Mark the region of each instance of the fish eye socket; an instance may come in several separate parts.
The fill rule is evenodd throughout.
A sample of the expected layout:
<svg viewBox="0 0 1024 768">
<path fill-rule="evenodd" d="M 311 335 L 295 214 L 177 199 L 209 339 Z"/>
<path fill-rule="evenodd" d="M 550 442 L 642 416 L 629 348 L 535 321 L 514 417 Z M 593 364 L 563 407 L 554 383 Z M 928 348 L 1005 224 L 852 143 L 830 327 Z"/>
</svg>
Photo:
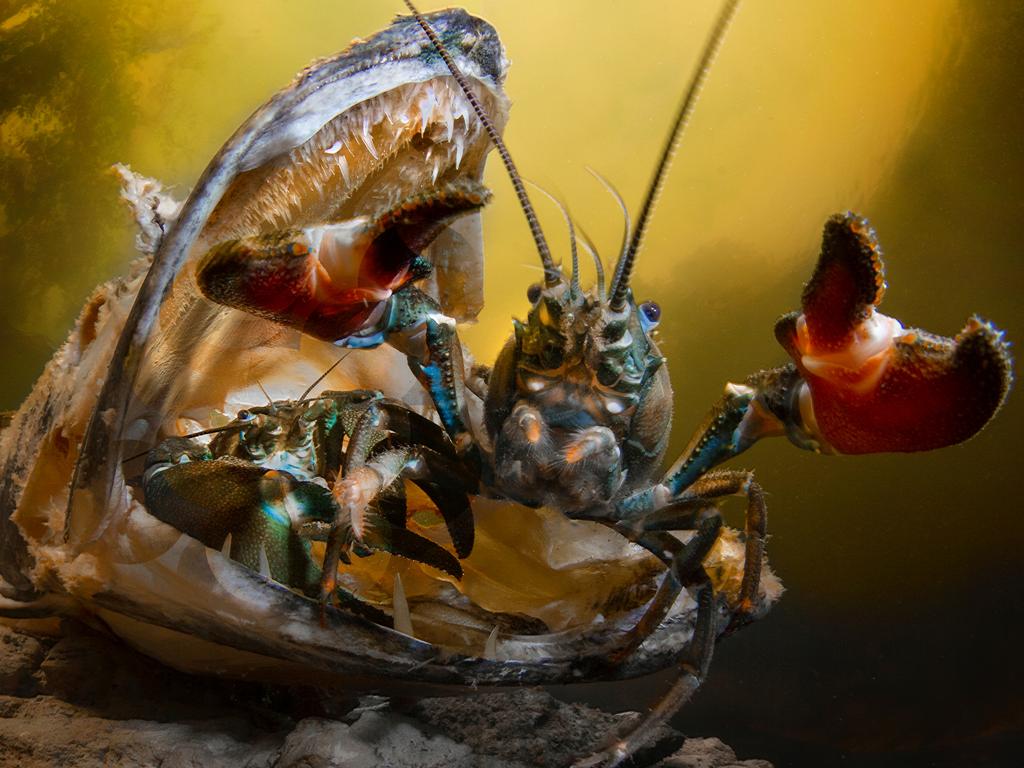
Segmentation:
<svg viewBox="0 0 1024 768">
<path fill-rule="evenodd" d="M 542 289 L 539 283 L 531 284 L 527 291 L 527 295 L 528 301 L 532 304 L 536 304 L 540 298 Z"/>
<path fill-rule="evenodd" d="M 649 330 L 653 328 L 659 323 L 661 315 L 661 307 L 655 302 L 651 301 L 647 301 L 639 306 L 642 324 L 645 330 Z"/>
</svg>

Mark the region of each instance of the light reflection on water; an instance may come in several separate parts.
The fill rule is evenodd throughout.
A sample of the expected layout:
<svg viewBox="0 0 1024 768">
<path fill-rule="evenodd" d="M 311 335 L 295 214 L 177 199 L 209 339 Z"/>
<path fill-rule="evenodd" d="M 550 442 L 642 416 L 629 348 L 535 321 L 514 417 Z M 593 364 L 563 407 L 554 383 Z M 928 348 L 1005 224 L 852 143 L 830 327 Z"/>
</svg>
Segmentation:
<svg viewBox="0 0 1024 768">
<path fill-rule="evenodd" d="M 677 392 L 676 449 L 727 381 L 783 359 L 770 333 L 775 316 L 794 307 L 813 260 L 822 222 L 830 213 L 850 207 L 870 216 L 889 255 L 887 310 L 910 324 L 951 334 L 973 310 L 995 319 L 1016 340 L 1023 338 L 1019 218 L 1024 208 L 1021 82 L 1010 56 L 1021 41 L 1024 16 L 1014 3 L 891 3 L 750 3 L 742 9 L 709 80 L 651 229 L 636 279 L 636 292 L 663 305 L 662 337 Z M 1022 468 L 1010 441 L 1024 424 L 1014 397 L 996 424 L 969 445 L 926 456 L 821 459 L 772 444 L 743 457 L 771 493 L 772 561 L 791 590 L 773 616 L 723 644 L 708 687 L 681 720 L 686 731 L 716 733 L 750 752 L 796 766 L 795 744 L 829 763 L 845 750 L 848 765 L 887 765 L 858 753 L 917 752 L 943 741 L 945 760 L 994 740 L 1022 740 L 1021 696 L 1009 683 L 1023 671 L 1008 637 L 1023 625 L 1020 601 L 1002 591 L 1022 576 L 1014 544 L 1024 532 L 1011 482 Z M 400 7 L 385 2 L 152 2 L 32 2 L 0 23 L 4 68 L 0 99 L 0 250 L 7 295 L 0 307 L 0 343 L 9 363 L 0 386 L 0 407 L 15 407 L 67 330 L 91 286 L 124 268 L 133 238 L 104 169 L 117 160 L 187 190 L 218 146 L 245 116 L 310 60 L 383 26 Z M 608 254 L 615 250 L 621 223 L 614 204 L 583 169 L 592 164 L 637 205 L 664 130 L 716 6 L 650 2 L 633 11 L 611 2 L 503 3 L 468 3 L 500 30 L 514 65 L 507 87 L 515 103 L 507 137 L 523 173 L 565 199 Z M 486 216 L 489 298 L 481 323 L 464 335 L 482 361 L 493 357 L 534 276 L 532 247 L 498 163 L 488 175 L 498 199 Z M 557 214 L 546 212 L 550 240 L 563 240 Z M 943 696 L 956 689 L 957 707 Z"/>
</svg>

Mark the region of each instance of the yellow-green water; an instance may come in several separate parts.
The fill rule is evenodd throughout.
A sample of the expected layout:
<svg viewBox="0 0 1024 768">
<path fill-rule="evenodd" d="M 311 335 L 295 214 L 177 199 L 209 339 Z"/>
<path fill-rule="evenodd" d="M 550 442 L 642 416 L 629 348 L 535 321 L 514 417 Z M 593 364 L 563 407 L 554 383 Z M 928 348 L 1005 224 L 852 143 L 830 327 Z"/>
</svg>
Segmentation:
<svg viewBox="0 0 1024 768">
<path fill-rule="evenodd" d="M 1000 324 L 1014 342 L 1023 339 L 1021 218 L 1024 213 L 1024 83 L 1014 57 L 1024 42 L 1024 14 L 1015 2 L 746 2 L 726 39 L 662 196 L 634 282 L 638 296 L 663 305 L 662 337 L 677 393 L 674 447 L 680 447 L 724 382 L 784 360 L 770 333 L 775 316 L 793 308 L 814 261 L 821 225 L 830 213 L 851 208 L 870 217 L 885 246 L 889 286 L 885 310 L 909 324 L 952 335 L 974 310 Z M 1024 603 L 1016 590 L 1022 579 L 1018 440 L 1024 420 L 1015 393 L 994 424 L 969 444 L 930 455 L 829 459 L 803 454 L 782 443 L 759 446 L 741 459 L 770 491 L 771 560 L 790 590 L 772 616 L 722 644 L 706 689 L 678 721 L 687 732 L 714 733 L 780 765 L 802 764 L 889 765 L 1001 765 L 1006 744 L 1024 742 L 1023 670 L 1014 636 L 1024 629 Z M 0 270 L 7 293 L 0 305 L 0 341 L 7 363 L 0 387 L 0 408 L 15 408 L 94 284 L 124 269 L 133 234 L 105 168 L 119 160 L 186 191 L 217 148 L 246 115 L 308 63 L 384 26 L 402 4 L 383 0 L 324 2 L 42 0 L 0 3 Z M 507 87 L 515 104 L 506 137 L 523 174 L 564 199 L 608 255 L 616 249 L 622 222 L 614 203 L 586 171 L 588 164 L 611 179 L 635 211 L 670 118 L 718 3 L 479 1 L 465 5 L 497 26 L 513 64 Z M 536 276 L 536 254 L 499 164 L 487 176 L 498 197 L 485 216 L 488 298 L 480 324 L 463 335 L 481 361 L 493 357 Z M 565 245 L 558 213 L 541 209 L 551 242 Z"/>
</svg>

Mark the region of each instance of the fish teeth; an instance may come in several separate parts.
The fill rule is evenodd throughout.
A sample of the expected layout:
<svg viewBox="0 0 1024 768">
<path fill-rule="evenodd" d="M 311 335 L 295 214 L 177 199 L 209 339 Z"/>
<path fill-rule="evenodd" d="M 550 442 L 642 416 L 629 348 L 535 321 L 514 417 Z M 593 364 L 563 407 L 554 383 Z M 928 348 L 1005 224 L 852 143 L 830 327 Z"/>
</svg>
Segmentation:
<svg viewBox="0 0 1024 768">
<path fill-rule="evenodd" d="M 257 615 L 265 614 L 271 610 L 265 599 L 260 583 L 255 581 L 252 571 L 244 566 L 215 554 L 216 550 L 205 548 L 207 565 L 220 593 L 217 597 L 221 604 L 230 606 L 224 610 L 232 610 L 237 606 L 242 605 L 244 611 L 252 611 Z"/>
<path fill-rule="evenodd" d="M 349 166 L 347 158 L 345 155 L 338 155 L 338 164 L 339 166 L 346 185 L 351 185 L 351 180 Z"/>
<path fill-rule="evenodd" d="M 446 110 L 443 115 L 445 120 L 446 136 L 446 141 L 451 142 L 453 136 L 455 120 L 450 110 Z"/>
<path fill-rule="evenodd" d="M 460 166 L 465 148 L 465 136 L 463 133 L 459 133 L 454 137 L 455 151 L 455 166 L 457 170 Z"/>
<path fill-rule="evenodd" d="M 489 634 L 485 642 L 483 658 L 491 660 L 497 660 L 497 640 L 499 629 L 497 625 L 495 625 Z"/>
<path fill-rule="evenodd" d="M 462 120 L 464 127 L 468 129 L 472 112 L 469 102 L 464 98 L 457 97 L 454 101 L 452 110 L 454 118 Z"/>
<path fill-rule="evenodd" d="M 379 156 L 373 140 L 370 130 L 369 119 L 369 115 L 364 114 L 362 122 L 362 128 L 361 139 L 369 152 L 375 160 L 379 160 Z"/>
<path fill-rule="evenodd" d="M 432 108 L 427 100 L 425 99 L 419 103 L 421 115 L 420 126 L 419 131 L 421 135 L 425 135 L 432 112 Z"/>
<path fill-rule="evenodd" d="M 165 552 L 156 559 L 172 573 L 179 573 L 182 558 L 193 539 L 185 534 L 181 534 L 174 544 Z"/>
<path fill-rule="evenodd" d="M 419 106 L 421 114 L 421 122 L 420 133 L 425 134 L 430 120 L 438 103 L 433 87 L 427 86 L 424 94 L 419 102 Z"/>
<path fill-rule="evenodd" d="M 229 532 L 226 536 L 223 543 L 221 548 L 221 552 L 224 557 L 230 558 L 230 554 L 232 545 L 232 534 Z"/>
<path fill-rule="evenodd" d="M 411 637 L 415 637 L 411 620 L 411 616 L 400 574 L 396 573 L 394 578 L 393 601 L 393 621 L 395 630 Z"/>
<path fill-rule="evenodd" d="M 261 542 L 259 549 L 259 572 L 261 576 L 268 580 L 272 580 L 269 561 L 264 545 Z"/>
</svg>

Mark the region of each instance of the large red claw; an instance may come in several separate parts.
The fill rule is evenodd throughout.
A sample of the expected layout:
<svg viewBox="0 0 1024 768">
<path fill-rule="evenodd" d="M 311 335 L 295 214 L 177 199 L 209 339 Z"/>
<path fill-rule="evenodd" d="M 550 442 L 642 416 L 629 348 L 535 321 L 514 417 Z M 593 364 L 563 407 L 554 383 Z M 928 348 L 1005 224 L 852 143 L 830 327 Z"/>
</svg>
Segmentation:
<svg viewBox="0 0 1024 768">
<path fill-rule="evenodd" d="M 413 196 L 371 217 L 360 217 L 333 224 L 242 238 L 218 244 L 200 259 L 195 271 L 200 291 L 210 300 L 298 329 L 310 335 L 332 342 L 348 339 L 353 346 L 361 346 L 351 337 L 362 336 L 377 344 L 387 300 L 403 286 L 429 273 L 429 266 L 418 257 L 454 218 L 482 207 L 490 193 L 476 181 L 460 179 Z"/>
<path fill-rule="evenodd" d="M 197 268 L 197 282 L 204 295 L 214 301 L 302 331 L 330 342 L 346 337 L 372 325 L 391 293 L 402 285 L 409 269 L 392 270 L 390 275 L 364 273 L 363 262 L 372 263 L 372 238 L 367 235 L 369 228 L 365 220 L 327 227 L 296 230 L 239 239 L 220 244 L 203 257 Z"/>
<path fill-rule="evenodd" d="M 928 450 L 962 442 L 977 433 L 993 416 L 1004 400 L 1012 382 L 1012 360 L 1001 332 L 975 316 L 954 340 L 902 326 L 899 322 L 876 311 L 885 289 L 881 252 L 874 232 L 863 218 L 849 213 L 833 216 L 825 226 L 821 257 L 802 297 L 803 313 L 786 315 L 776 325 L 776 337 L 793 358 L 806 384 L 801 394 L 800 410 L 804 428 L 818 440 L 823 450 L 848 454 L 896 451 L 904 452 Z"/>
</svg>

